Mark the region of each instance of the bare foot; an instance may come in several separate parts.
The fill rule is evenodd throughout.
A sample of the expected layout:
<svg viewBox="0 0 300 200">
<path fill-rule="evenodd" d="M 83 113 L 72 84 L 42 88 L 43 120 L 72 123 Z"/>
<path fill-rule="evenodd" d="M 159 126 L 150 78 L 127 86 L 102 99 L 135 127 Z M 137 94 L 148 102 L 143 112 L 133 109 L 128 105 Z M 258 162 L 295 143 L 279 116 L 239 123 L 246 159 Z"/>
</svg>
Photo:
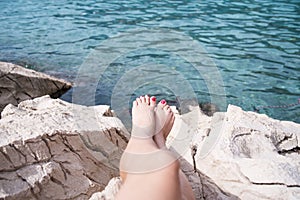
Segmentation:
<svg viewBox="0 0 300 200">
<path fill-rule="evenodd" d="M 149 138 L 153 136 L 154 135 L 155 127 L 155 120 L 154 109 L 156 105 L 156 101 L 155 97 L 151 97 L 151 99 L 147 94 L 146 96 L 142 96 L 138 98 L 133 102 L 132 115 L 132 131 L 131 136 L 137 138 Z"/>
<path fill-rule="evenodd" d="M 156 124 L 155 133 L 154 137 L 153 137 L 155 142 L 159 148 L 164 148 L 165 146 L 166 139 L 172 128 L 174 123 L 175 117 L 169 105 L 168 106 L 165 100 L 161 100 L 157 106 L 155 113 Z"/>
<path fill-rule="evenodd" d="M 147 94 L 146 96 L 142 96 L 138 98 L 133 102 L 132 115 L 132 130 L 131 137 L 123 154 L 120 161 L 120 175 L 122 180 L 125 181 L 127 174 L 127 172 L 131 170 L 130 167 L 133 161 L 132 156 L 129 154 L 137 154 L 146 153 L 156 150 L 157 146 L 153 140 L 153 136 L 155 132 L 155 115 L 154 111 L 156 104 L 156 98 L 154 97 L 150 98 Z"/>
</svg>

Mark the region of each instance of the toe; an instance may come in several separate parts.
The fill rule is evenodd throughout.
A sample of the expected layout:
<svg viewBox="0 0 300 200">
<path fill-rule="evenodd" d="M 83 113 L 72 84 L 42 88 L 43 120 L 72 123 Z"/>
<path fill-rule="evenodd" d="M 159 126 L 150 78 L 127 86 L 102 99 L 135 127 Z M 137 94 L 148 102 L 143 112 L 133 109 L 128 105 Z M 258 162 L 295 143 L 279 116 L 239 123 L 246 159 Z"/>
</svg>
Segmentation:
<svg viewBox="0 0 300 200">
<path fill-rule="evenodd" d="M 165 105 L 163 109 L 166 111 L 169 111 L 170 110 L 170 106 L 169 105 Z"/>
<path fill-rule="evenodd" d="M 141 98 L 136 98 L 136 100 L 137 104 L 141 104 L 142 102 Z"/>
<path fill-rule="evenodd" d="M 137 101 L 133 101 L 133 107 L 135 107 L 139 104 L 138 103 Z"/>
<path fill-rule="evenodd" d="M 142 103 L 146 103 L 146 98 L 144 96 L 140 96 L 141 101 Z"/>
<path fill-rule="evenodd" d="M 162 100 L 158 103 L 158 107 L 162 109 L 165 109 L 163 108 L 167 105 L 165 100 L 164 99 Z"/>
<path fill-rule="evenodd" d="M 150 97 L 147 95 L 145 95 L 145 100 L 148 105 L 150 105 Z"/>
<path fill-rule="evenodd" d="M 175 116 L 173 115 L 171 119 L 171 124 L 174 124 L 175 120 Z"/>
<path fill-rule="evenodd" d="M 153 95 L 150 99 L 150 104 L 151 106 L 155 106 L 156 104 L 156 97 L 154 96 Z"/>
<path fill-rule="evenodd" d="M 169 113 L 173 113 L 172 108 L 168 105 L 167 104 L 164 108 L 165 112 Z"/>
</svg>

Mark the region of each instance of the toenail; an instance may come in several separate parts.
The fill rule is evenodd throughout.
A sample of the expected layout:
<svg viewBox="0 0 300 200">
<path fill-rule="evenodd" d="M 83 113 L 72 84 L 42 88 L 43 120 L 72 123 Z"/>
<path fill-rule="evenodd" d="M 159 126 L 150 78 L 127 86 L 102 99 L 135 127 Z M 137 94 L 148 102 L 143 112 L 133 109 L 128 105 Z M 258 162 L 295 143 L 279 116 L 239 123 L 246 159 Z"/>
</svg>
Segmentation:
<svg viewBox="0 0 300 200">
<path fill-rule="evenodd" d="M 167 102 L 163 99 L 162 101 L 161 99 L 161 103 L 164 104 Z"/>
<path fill-rule="evenodd" d="M 152 97 L 151 99 L 152 101 L 156 101 L 156 97 Z"/>
</svg>

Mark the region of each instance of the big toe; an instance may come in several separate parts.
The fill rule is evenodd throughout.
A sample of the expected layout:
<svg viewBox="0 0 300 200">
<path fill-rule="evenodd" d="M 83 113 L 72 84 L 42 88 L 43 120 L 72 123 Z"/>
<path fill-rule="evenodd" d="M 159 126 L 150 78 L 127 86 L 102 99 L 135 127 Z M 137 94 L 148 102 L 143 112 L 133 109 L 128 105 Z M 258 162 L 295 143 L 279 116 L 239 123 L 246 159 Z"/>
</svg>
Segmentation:
<svg viewBox="0 0 300 200">
<path fill-rule="evenodd" d="M 165 100 L 164 99 L 159 102 L 157 107 L 162 110 L 167 106 L 165 105 L 167 105 Z"/>
<path fill-rule="evenodd" d="M 156 97 L 154 96 L 153 95 L 150 99 L 150 106 L 156 107 L 154 106 L 156 106 Z"/>
</svg>

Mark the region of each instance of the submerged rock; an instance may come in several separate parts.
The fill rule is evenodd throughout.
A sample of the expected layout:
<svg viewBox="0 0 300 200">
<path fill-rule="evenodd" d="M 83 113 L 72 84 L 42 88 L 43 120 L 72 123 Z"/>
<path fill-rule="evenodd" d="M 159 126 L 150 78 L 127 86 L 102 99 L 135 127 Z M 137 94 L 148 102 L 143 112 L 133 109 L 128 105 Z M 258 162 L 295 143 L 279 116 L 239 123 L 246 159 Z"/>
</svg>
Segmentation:
<svg viewBox="0 0 300 200">
<path fill-rule="evenodd" d="M 0 62 L 0 113 L 4 108 L 8 104 L 18 105 L 21 101 L 31 99 L 45 95 L 49 95 L 54 98 L 58 97 L 71 88 L 71 83 L 67 82 L 63 80 L 52 77 L 45 74 L 41 73 L 28 69 L 22 67 L 11 63 Z"/>
<path fill-rule="evenodd" d="M 52 99 L 48 96 L 44 96 L 33 100 L 22 101 L 17 107 L 9 105 L 3 110 L 0 122 L 0 199 L 88 199 L 94 192 L 103 190 L 105 186 L 112 177 L 118 176 L 118 165 L 121 154 L 127 143 L 128 139 L 128 133 L 118 118 L 113 117 L 113 113 L 108 106 L 99 106 L 89 107 L 71 104 L 58 99 Z"/>
</svg>

